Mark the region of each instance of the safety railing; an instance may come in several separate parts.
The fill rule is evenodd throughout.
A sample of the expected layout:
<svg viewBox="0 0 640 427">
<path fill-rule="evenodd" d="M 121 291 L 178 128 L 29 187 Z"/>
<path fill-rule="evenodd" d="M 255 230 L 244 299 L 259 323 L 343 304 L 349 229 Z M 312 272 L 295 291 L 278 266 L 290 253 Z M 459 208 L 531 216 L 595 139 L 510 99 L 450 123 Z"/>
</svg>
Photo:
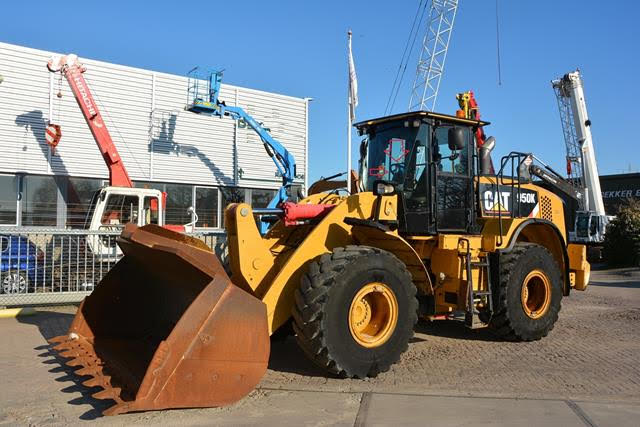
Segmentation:
<svg viewBox="0 0 640 427">
<path fill-rule="evenodd" d="M 100 281 L 121 257 L 121 252 L 116 250 L 119 231 L 101 231 L 46 229 L 0 228 L 0 307 L 46 304 L 61 304 L 79 302 L 95 288 Z M 191 233 L 202 240 L 210 247 L 219 252 L 224 250 L 225 234 L 221 231 Z"/>
<path fill-rule="evenodd" d="M 494 183 L 494 193 L 499 194 L 506 190 L 509 194 L 508 198 L 510 206 L 503 206 L 501 202 L 497 204 L 498 209 L 499 236 L 498 245 L 502 245 L 504 233 L 503 226 L 503 219 L 508 219 L 521 216 L 520 196 L 522 189 L 522 182 L 520 174 L 520 168 L 522 164 L 530 155 L 529 153 L 515 152 L 511 152 L 501 158 L 500 168 L 496 174 L 496 179 Z"/>
</svg>

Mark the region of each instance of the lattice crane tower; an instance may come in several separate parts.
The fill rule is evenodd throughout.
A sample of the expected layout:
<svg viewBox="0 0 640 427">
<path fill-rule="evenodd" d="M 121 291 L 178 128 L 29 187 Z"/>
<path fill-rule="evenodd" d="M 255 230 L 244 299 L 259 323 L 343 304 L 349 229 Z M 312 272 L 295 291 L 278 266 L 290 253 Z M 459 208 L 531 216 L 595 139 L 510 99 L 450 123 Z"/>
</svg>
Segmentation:
<svg viewBox="0 0 640 427">
<path fill-rule="evenodd" d="M 458 0 L 432 0 L 431 7 L 416 73 L 409 104 L 409 111 L 427 110 L 434 111 L 436 100 L 445 63 L 452 31 L 458 6 Z"/>
</svg>

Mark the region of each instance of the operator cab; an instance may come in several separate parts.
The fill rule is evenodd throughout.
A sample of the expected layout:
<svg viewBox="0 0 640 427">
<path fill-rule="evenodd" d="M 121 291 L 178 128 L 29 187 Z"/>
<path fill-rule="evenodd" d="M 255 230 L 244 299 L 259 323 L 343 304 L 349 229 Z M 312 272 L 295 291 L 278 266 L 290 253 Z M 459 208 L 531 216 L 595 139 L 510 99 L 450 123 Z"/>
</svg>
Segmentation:
<svg viewBox="0 0 640 427">
<path fill-rule="evenodd" d="M 474 135 L 475 129 L 490 123 L 436 113 L 420 111 L 379 118 L 355 124 L 361 134 L 368 137 L 361 148 L 362 188 L 376 193 L 378 184 L 384 184 L 399 196 L 399 230 L 404 234 L 435 234 L 441 232 L 471 233 L 475 228 L 473 176 L 475 177 L 477 153 Z"/>
<path fill-rule="evenodd" d="M 598 215 L 594 212 L 590 211 L 577 211 L 576 214 L 574 231 L 570 237 L 571 242 L 587 244 L 591 243 L 600 244 L 604 241 L 604 237 L 608 223 L 610 222 L 610 217 Z"/>
<path fill-rule="evenodd" d="M 95 232 L 89 235 L 87 242 L 93 254 L 106 259 L 117 259 L 122 253 L 116 242 L 116 237 L 129 222 L 140 226 L 149 224 L 164 225 L 164 213 L 162 207 L 163 194 L 160 190 L 110 186 L 106 186 L 95 193 L 85 223 L 85 228 Z M 103 234 L 112 232 L 114 234 Z"/>
</svg>

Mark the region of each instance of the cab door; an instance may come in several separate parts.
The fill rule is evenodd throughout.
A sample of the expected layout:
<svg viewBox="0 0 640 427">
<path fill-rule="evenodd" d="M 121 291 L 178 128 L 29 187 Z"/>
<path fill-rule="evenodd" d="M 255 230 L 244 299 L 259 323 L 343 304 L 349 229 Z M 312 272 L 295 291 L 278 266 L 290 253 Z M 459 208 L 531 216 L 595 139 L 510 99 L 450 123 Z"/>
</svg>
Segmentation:
<svg viewBox="0 0 640 427">
<path fill-rule="evenodd" d="M 433 197 L 430 190 L 432 179 L 430 164 L 431 157 L 429 151 L 431 136 L 431 124 L 423 123 L 412 146 L 407 158 L 405 173 L 401 189 L 402 211 L 400 215 L 400 231 L 404 234 L 422 235 L 435 233 L 435 220 L 433 206 Z"/>
<path fill-rule="evenodd" d="M 431 146 L 432 150 L 432 160 L 431 164 L 433 180 L 431 190 L 433 196 L 436 224 L 436 231 L 441 232 L 469 232 L 472 222 L 473 214 L 472 149 L 473 149 L 471 129 L 463 126 L 465 146 L 459 150 L 449 148 L 449 131 L 454 125 L 441 124 L 433 129 Z"/>
</svg>

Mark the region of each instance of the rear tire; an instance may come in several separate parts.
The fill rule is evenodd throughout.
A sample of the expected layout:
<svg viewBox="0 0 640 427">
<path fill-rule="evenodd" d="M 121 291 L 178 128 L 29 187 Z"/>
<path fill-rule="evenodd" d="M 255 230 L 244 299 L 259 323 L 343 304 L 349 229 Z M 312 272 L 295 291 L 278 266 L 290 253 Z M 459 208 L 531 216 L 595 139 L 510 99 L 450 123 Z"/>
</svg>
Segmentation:
<svg viewBox="0 0 640 427">
<path fill-rule="evenodd" d="M 363 378 L 387 371 L 407 349 L 417 320 L 417 309 L 416 288 L 405 265 L 390 252 L 366 246 L 348 246 L 344 248 L 336 248 L 333 253 L 324 255 L 310 264 L 308 272 L 302 277 L 300 288 L 295 292 L 295 305 L 293 311 L 293 325 L 300 347 L 316 365 L 331 374 L 344 377 Z"/>
<path fill-rule="evenodd" d="M 547 335 L 553 328 L 561 308 L 562 290 L 562 278 L 561 271 L 551 253 L 544 247 L 538 244 L 521 242 L 516 244 L 512 251 L 500 257 L 500 282 L 497 290 L 494 294 L 494 313 L 490 325 L 499 336 L 509 341 L 529 341 L 538 340 Z"/>
</svg>

